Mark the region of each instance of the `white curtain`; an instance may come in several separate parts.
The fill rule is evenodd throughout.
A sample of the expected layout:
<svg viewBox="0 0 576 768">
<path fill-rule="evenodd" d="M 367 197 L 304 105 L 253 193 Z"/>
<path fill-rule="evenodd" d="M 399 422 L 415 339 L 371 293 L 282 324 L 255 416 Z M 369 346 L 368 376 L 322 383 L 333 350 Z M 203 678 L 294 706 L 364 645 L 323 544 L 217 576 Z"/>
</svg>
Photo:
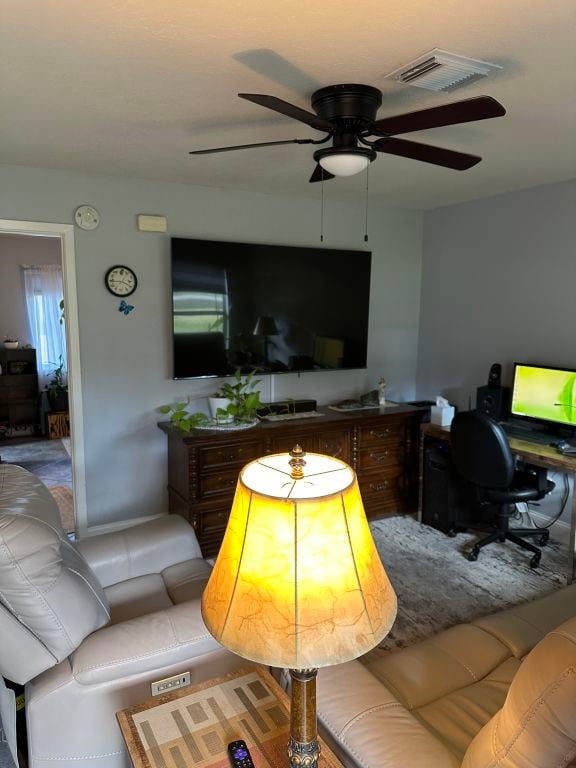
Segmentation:
<svg viewBox="0 0 576 768">
<path fill-rule="evenodd" d="M 62 362 L 67 371 L 66 338 L 60 303 L 63 299 L 63 287 L 62 270 L 59 265 L 39 265 L 37 266 L 22 266 L 28 319 L 32 343 L 36 350 L 40 388 L 43 389 L 50 377 L 51 372 Z"/>
</svg>

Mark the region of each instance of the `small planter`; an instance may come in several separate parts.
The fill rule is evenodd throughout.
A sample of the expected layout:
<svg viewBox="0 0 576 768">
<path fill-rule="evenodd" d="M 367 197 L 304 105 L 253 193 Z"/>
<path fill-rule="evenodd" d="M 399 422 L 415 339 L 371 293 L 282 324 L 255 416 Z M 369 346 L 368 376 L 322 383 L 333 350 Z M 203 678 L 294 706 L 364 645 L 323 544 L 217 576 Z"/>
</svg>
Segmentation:
<svg viewBox="0 0 576 768">
<path fill-rule="evenodd" d="M 10 340 L 12 341 L 4 341 L 4 347 L 7 349 L 16 350 L 19 346 L 19 341 L 15 340 Z"/>
<path fill-rule="evenodd" d="M 64 392 L 55 394 L 55 393 L 48 392 L 48 399 L 50 407 L 53 412 L 61 412 L 69 410 L 69 404 L 68 393 Z"/>
<path fill-rule="evenodd" d="M 228 424 L 234 421 L 234 415 L 218 415 L 218 410 L 221 409 L 225 410 L 230 404 L 230 400 L 228 398 L 220 397 L 208 397 L 210 412 L 213 420 L 220 424 Z"/>
</svg>

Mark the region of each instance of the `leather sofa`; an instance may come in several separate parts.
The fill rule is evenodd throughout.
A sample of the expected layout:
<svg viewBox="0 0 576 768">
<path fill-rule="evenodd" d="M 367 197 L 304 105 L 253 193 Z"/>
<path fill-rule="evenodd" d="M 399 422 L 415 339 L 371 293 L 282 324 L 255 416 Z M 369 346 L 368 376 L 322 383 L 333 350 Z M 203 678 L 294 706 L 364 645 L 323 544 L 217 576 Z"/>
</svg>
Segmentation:
<svg viewBox="0 0 576 768">
<path fill-rule="evenodd" d="M 0 676 L 25 686 L 29 764 L 35 768 L 60 768 L 81 763 L 97 768 L 124 768 L 129 762 L 114 713 L 151 696 L 150 683 L 189 670 L 193 684 L 226 673 L 244 662 L 224 649 L 208 634 L 200 615 L 200 599 L 211 568 L 203 559 L 193 529 L 179 516 L 166 516 L 117 532 L 70 542 L 63 532 L 57 507 L 49 491 L 34 475 L 16 465 L 0 464 Z M 3 708 L 4 725 L 10 719 Z"/>
<path fill-rule="evenodd" d="M 364 664 L 356 661 L 320 670 L 318 678 L 318 717 L 326 738 L 348 768 L 562 768 L 576 763 L 576 583 L 533 601 L 442 632 L 419 643 Z"/>
</svg>

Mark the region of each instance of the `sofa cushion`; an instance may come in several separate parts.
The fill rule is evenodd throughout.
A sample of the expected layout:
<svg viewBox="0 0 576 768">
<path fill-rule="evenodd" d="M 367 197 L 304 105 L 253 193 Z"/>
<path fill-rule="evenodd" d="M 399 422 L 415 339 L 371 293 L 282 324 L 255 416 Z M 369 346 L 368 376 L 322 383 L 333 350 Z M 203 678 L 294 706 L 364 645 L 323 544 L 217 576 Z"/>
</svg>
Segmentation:
<svg viewBox="0 0 576 768">
<path fill-rule="evenodd" d="M 490 634 L 477 627 L 469 625 L 458 625 L 426 640 L 397 652 L 388 654 L 366 666 L 409 710 L 417 709 L 451 693 L 478 682 L 505 661 L 510 655 L 509 649 Z"/>
<path fill-rule="evenodd" d="M 323 734 L 346 765 L 358 765 L 364 768 L 450 768 L 459 768 L 460 760 L 404 707 L 390 691 L 383 685 L 358 661 L 350 662 L 320 669 L 318 675 L 318 715 Z"/>
<path fill-rule="evenodd" d="M 503 705 L 511 682 L 519 667 L 521 662 L 513 657 L 510 657 L 484 678 L 470 685 L 452 692 L 425 706 L 413 711 L 413 715 L 458 756 L 462 758 L 471 741 L 478 732 Z"/>
<path fill-rule="evenodd" d="M 28 514 L 0 514 L 0 601 L 40 642 L 59 662 L 67 657 L 85 637 L 109 621 L 108 604 L 103 591 L 82 557 L 65 537 L 49 524 Z"/>
<path fill-rule="evenodd" d="M 461 768 L 535 768 L 562 768 L 572 763 L 576 755 L 576 619 L 571 619 L 546 636 L 526 658 L 512 682 L 504 705 L 477 735 L 466 752 Z"/>
<path fill-rule="evenodd" d="M 576 583 L 559 590 L 555 591 L 538 599 L 479 619 L 473 622 L 474 626 L 478 627 L 491 634 L 508 647 L 513 655 L 519 658 L 524 657 L 547 633 L 574 616 L 576 609 Z"/>
<path fill-rule="evenodd" d="M 160 573 L 147 574 L 123 581 L 106 587 L 105 591 L 111 610 L 111 620 L 113 624 L 149 614 L 183 602 L 200 599 L 211 572 L 211 567 L 204 559 L 196 558 L 167 567 Z"/>
</svg>

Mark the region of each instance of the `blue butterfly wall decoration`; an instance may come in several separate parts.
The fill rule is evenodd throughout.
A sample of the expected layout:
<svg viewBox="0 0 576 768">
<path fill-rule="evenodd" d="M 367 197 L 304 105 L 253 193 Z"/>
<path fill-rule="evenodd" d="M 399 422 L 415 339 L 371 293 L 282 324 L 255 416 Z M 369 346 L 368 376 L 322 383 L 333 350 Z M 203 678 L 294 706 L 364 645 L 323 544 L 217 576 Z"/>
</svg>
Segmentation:
<svg viewBox="0 0 576 768">
<path fill-rule="evenodd" d="M 134 306 L 129 304 L 123 299 L 120 303 L 118 310 L 124 314 L 126 317 L 134 308 Z"/>
</svg>

